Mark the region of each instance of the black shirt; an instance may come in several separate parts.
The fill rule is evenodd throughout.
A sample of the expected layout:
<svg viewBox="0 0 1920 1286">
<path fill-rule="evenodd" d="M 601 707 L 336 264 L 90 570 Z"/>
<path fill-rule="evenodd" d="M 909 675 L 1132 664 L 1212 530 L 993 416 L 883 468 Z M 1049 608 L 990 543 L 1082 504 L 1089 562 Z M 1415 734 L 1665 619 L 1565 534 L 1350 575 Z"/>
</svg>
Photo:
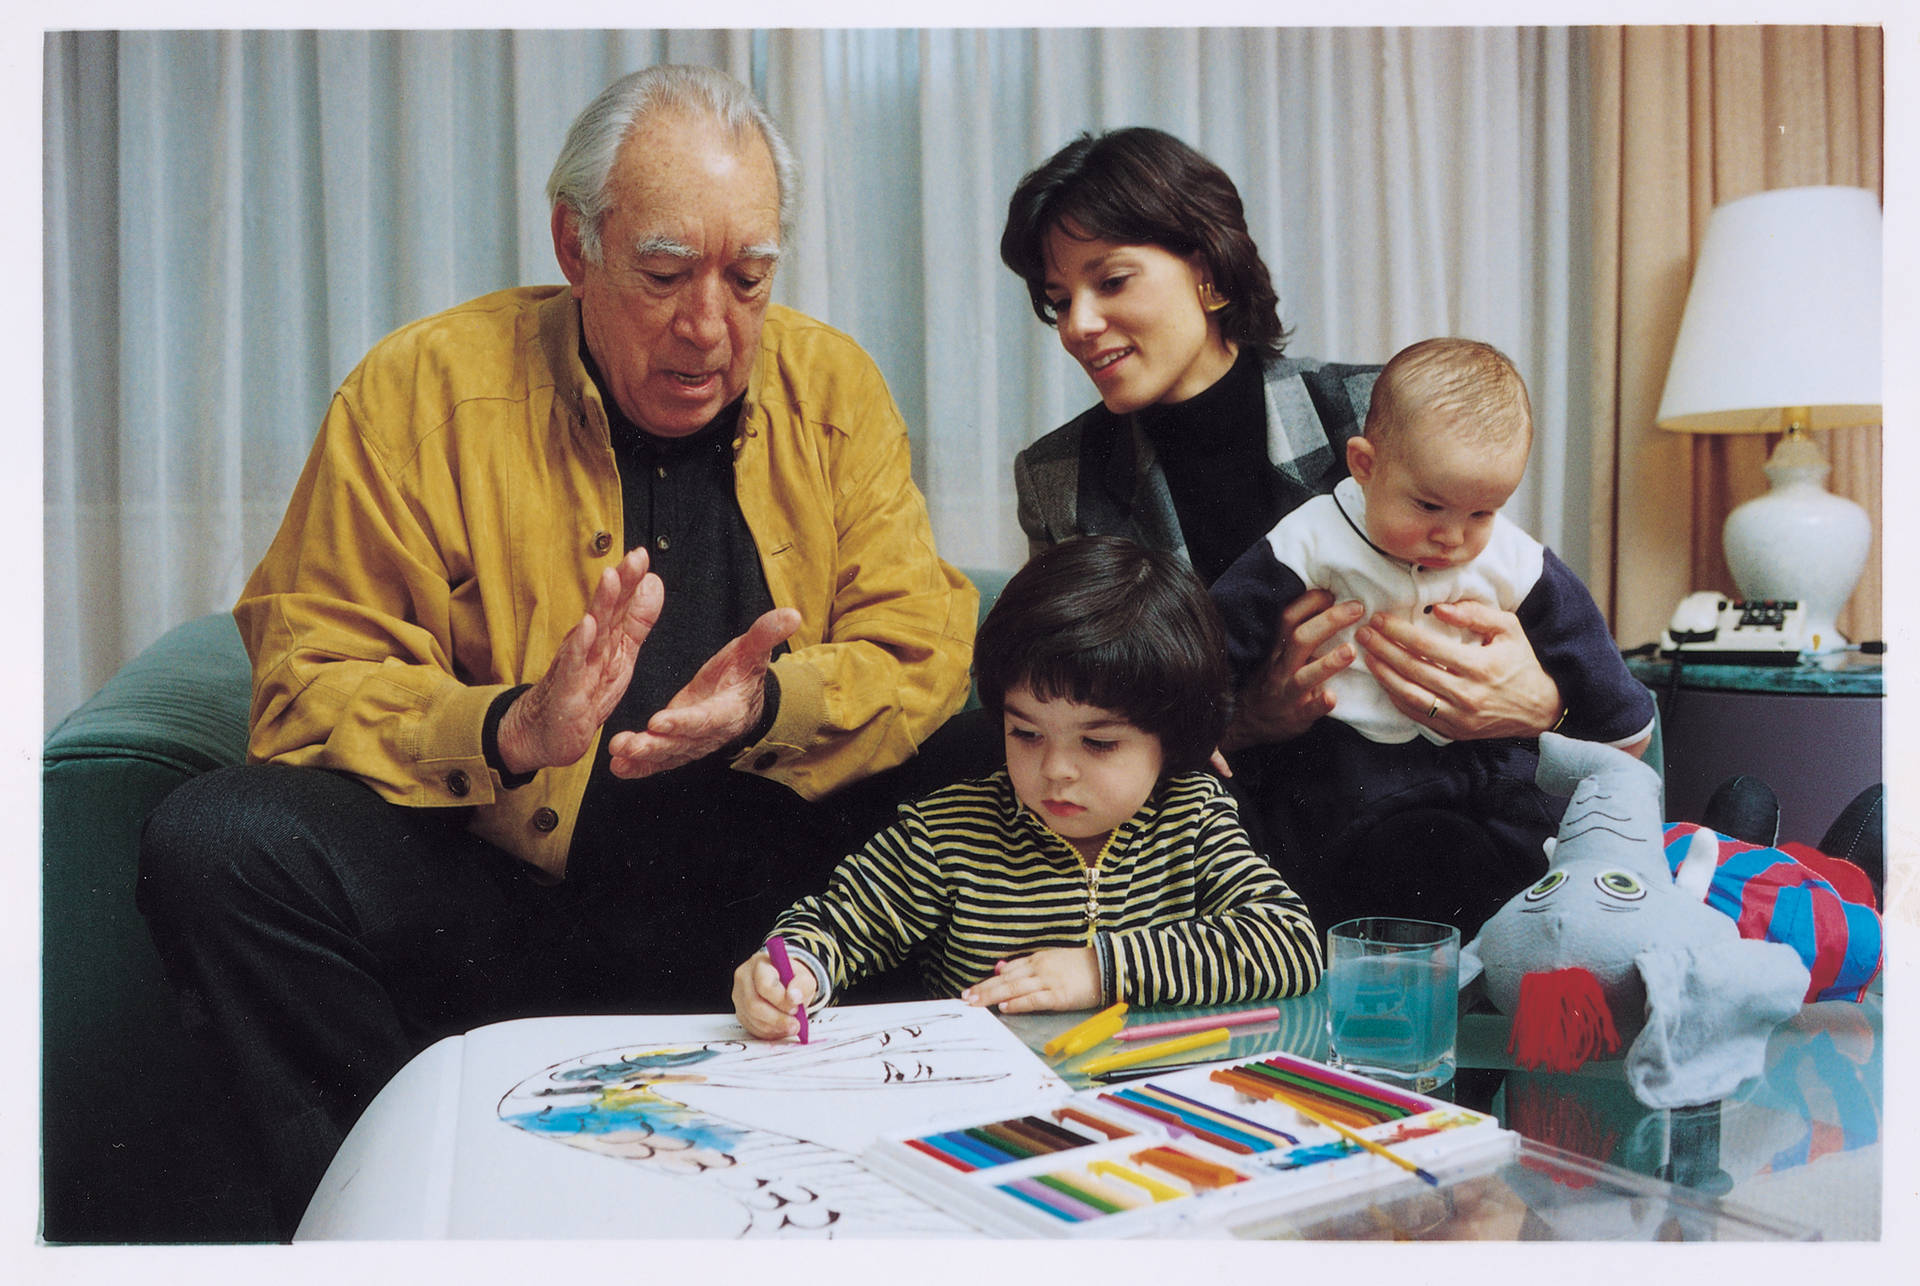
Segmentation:
<svg viewBox="0 0 1920 1286">
<path fill-rule="evenodd" d="M 1266 415 L 1260 360 L 1251 346 L 1242 346 L 1230 370 L 1211 386 L 1184 402 L 1150 406 L 1137 413 L 1138 423 L 1151 443 L 1169 487 L 1190 560 L 1202 580 L 1209 585 L 1244 551 L 1264 536 L 1282 516 L 1281 476 L 1267 456 Z"/>
</svg>

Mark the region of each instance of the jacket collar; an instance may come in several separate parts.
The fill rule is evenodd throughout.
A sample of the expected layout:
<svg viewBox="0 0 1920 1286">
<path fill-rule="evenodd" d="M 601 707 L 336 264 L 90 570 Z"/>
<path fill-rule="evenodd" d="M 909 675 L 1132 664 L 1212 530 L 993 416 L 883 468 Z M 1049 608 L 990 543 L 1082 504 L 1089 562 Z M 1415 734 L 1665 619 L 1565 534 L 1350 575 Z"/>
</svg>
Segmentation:
<svg viewBox="0 0 1920 1286">
<path fill-rule="evenodd" d="M 538 319 L 540 344 L 547 368 L 554 380 L 555 396 L 575 420 L 591 426 L 610 441 L 605 409 L 579 355 L 581 332 L 579 308 L 568 287 L 560 286 L 540 304 Z"/>
</svg>

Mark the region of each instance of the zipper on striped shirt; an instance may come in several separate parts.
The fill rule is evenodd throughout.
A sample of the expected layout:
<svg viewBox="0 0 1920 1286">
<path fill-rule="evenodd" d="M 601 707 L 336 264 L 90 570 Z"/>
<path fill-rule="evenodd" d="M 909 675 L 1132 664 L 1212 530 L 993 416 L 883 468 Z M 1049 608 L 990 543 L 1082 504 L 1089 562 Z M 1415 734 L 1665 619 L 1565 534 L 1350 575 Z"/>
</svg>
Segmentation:
<svg viewBox="0 0 1920 1286">
<path fill-rule="evenodd" d="M 1099 911 L 1099 882 L 1102 865 L 1118 834 L 1117 829 L 1109 835 L 1096 856 L 1086 863 L 1087 903 L 1087 945 L 1092 946 L 1096 937 Z"/>
<path fill-rule="evenodd" d="M 1087 894 L 1087 941 L 1090 946 L 1095 938 L 1098 913 L 1098 897 L 1099 867 L 1096 861 L 1087 865 L 1086 870 Z"/>
</svg>

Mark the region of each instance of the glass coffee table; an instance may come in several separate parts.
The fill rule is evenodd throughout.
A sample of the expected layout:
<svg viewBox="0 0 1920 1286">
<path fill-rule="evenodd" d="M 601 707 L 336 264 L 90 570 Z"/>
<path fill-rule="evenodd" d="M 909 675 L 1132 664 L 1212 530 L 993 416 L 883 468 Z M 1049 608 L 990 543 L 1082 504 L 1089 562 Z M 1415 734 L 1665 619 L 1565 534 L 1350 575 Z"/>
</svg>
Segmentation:
<svg viewBox="0 0 1920 1286">
<path fill-rule="evenodd" d="M 1593 1063 L 1570 1075 L 1516 1068 L 1506 1051 L 1508 1019 L 1490 1011 L 1461 1015 L 1456 1080 L 1437 1096 L 1492 1114 L 1524 1139 L 1518 1154 L 1436 1192 L 1416 1184 L 1356 1209 L 1333 1207 L 1234 1229 L 1235 1235 L 1346 1240 L 1449 1240 L 1736 1241 L 1760 1239 L 1874 1241 L 1881 1236 L 1883 1128 L 1883 996 L 1877 981 L 1865 1000 L 1813 1003 L 1773 1033 L 1763 1073 L 1717 1104 L 1674 1110 L 1649 1109 L 1632 1096 L 1618 1059 Z M 1241 1061 L 1280 1051 L 1321 1060 L 1327 1053 L 1324 991 L 1278 1003 L 1278 1020 L 1234 1029 L 1228 1045 L 1187 1055 Z M 1034 1051 L 1085 1014 L 1008 1016 L 1005 1021 Z M 1131 1023 L 1198 1016 L 1247 1006 L 1132 1011 Z M 1095 1084 L 1077 1068 L 1087 1056 L 1050 1064 L 1076 1089 Z"/>
</svg>

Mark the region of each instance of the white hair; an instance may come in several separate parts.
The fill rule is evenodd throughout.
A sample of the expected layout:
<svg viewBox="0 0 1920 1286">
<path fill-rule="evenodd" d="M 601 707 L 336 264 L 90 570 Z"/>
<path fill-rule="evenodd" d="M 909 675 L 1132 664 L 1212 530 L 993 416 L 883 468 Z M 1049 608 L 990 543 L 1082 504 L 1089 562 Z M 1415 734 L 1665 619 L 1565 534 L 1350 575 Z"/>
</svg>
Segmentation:
<svg viewBox="0 0 1920 1286">
<path fill-rule="evenodd" d="M 739 138 L 754 130 L 769 148 L 777 178 L 781 240 L 788 241 L 797 202 L 797 171 L 790 149 L 766 111 L 743 84 L 715 68 L 685 65 L 659 65 L 631 73 L 608 86 L 573 122 L 545 187 L 551 208 L 564 203 L 575 213 L 581 252 L 589 262 L 601 262 L 601 226 L 611 206 L 610 181 L 619 148 L 642 119 L 655 112 L 677 110 L 704 114 Z"/>
</svg>

